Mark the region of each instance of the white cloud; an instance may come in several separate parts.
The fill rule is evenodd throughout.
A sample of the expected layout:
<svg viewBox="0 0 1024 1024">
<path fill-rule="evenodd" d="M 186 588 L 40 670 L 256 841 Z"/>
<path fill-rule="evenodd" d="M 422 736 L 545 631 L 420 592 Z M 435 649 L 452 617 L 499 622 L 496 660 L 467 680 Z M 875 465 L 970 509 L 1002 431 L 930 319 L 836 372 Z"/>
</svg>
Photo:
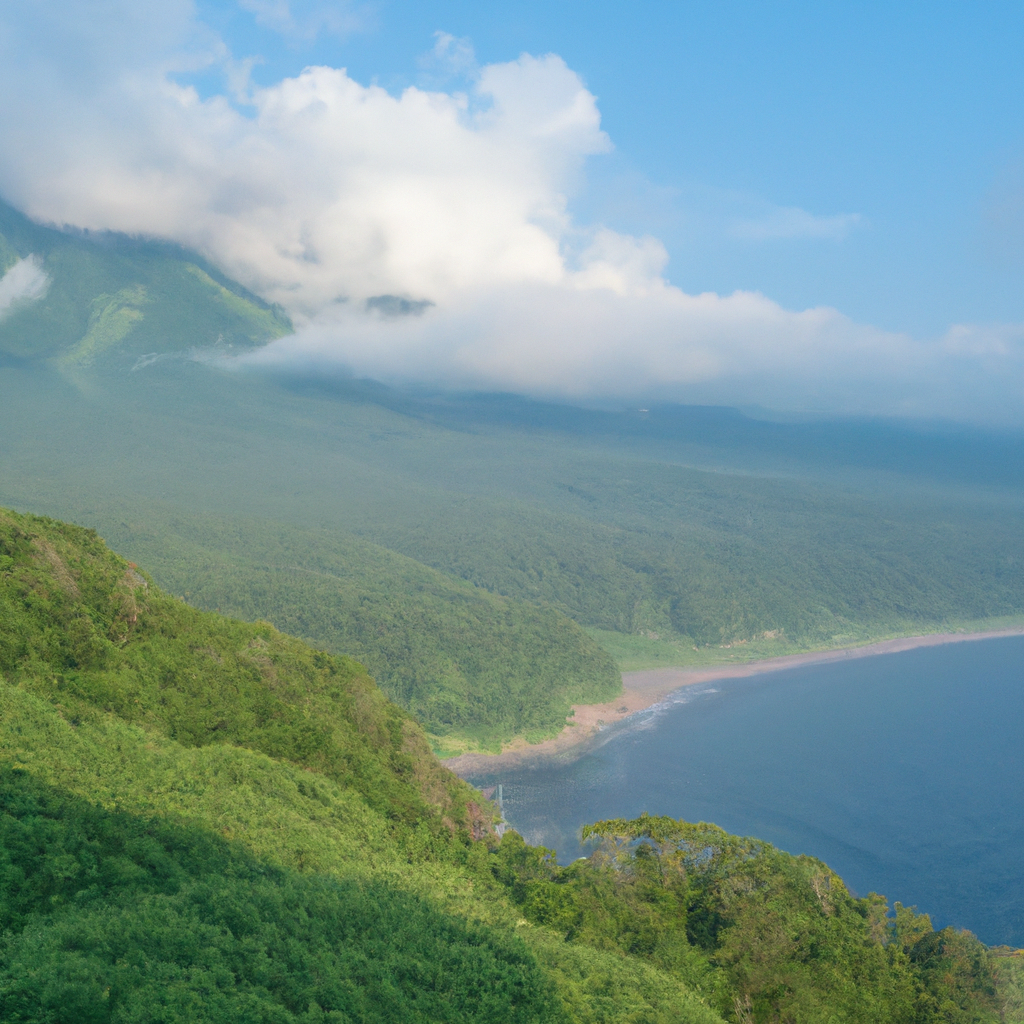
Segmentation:
<svg viewBox="0 0 1024 1024">
<path fill-rule="evenodd" d="M 588 154 L 608 148 L 594 99 L 559 57 L 524 57 L 482 69 L 475 87 L 476 111 L 470 112 L 464 97 L 409 88 L 399 96 L 354 81 L 342 70 L 318 66 L 251 95 L 255 115 L 246 117 L 220 96 L 204 101 L 157 70 L 146 76 L 111 65 L 108 78 L 92 89 L 60 90 L 44 116 L 25 105 L 23 74 L 0 71 L 0 192 L 37 218 L 82 226 L 161 235 L 197 247 L 242 281 L 304 320 L 338 299 L 405 292 L 439 302 L 460 288 L 525 280 L 558 281 L 564 274 L 565 192 Z"/>
<path fill-rule="evenodd" d="M 861 223 L 861 216 L 857 214 L 845 214 L 817 216 L 797 207 L 775 207 L 763 215 L 755 218 L 735 219 L 730 227 L 730 233 L 737 238 L 753 241 L 762 241 L 792 239 L 823 239 L 840 240 L 846 237 L 850 231 Z"/>
<path fill-rule="evenodd" d="M 983 367 L 970 351 L 955 350 L 944 340 L 926 343 L 901 334 L 864 327 L 826 306 L 793 313 L 757 293 L 689 295 L 662 282 L 636 287 L 625 274 L 611 287 L 592 288 L 585 281 L 594 268 L 587 266 L 571 284 L 527 282 L 498 289 L 464 290 L 448 302 L 419 315 L 385 323 L 350 307 L 337 307 L 295 334 L 244 360 L 247 364 L 345 368 L 352 373 L 393 381 L 427 381 L 459 386 L 520 391 L 535 395 L 584 399 L 679 400 L 700 403 L 754 405 L 811 412 L 953 417 L 1008 424 L 1020 422 L 1022 346 L 996 366 Z"/>
<path fill-rule="evenodd" d="M 463 37 L 456 37 L 449 33 L 439 30 L 434 33 L 435 44 L 429 53 L 420 59 L 419 66 L 427 71 L 441 71 L 448 77 L 465 76 L 475 72 L 478 67 L 474 49 L 470 40 Z"/>
<path fill-rule="evenodd" d="M 338 36 L 344 36 L 363 29 L 371 15 L 366 7 L 341 0 L 326 2 L 312 0 L 238 0 L 239 6 L 253 14 L 258 24 L 291 38 L 307 40 L 315 38 L 322 32 Z"/>
<path fill-rule="evenodd" d="M 49 285 L 49 279 L 37 257 L 31 256 L 19 261 L 9 268 L 0 280 L 0 319 L 23 303 L 35 301 L 44 296 Z"/>
<path fill-rule="evenodd" d="M 761 294 L 688 295 L 663 280 L 666 252 L 660 241 L 573 222 L 566 210 L 589 156 L 609 149 L 595 98 L 558 56 L 529 56 L 476 69 L 467 43 L 441 35 L 435 55 L 473 72 L 469 94 L 410 88 L 398 95 L 358 83 L 338 68 L 314 67 L 266 88 L 251 88 L 242 111 L 222 96 L 205 99 L 170 76 L 183 68 L 209 66 L 239 72 L 223 43 L 197 23 L 186 0 L 168 0 L 160 6 L 97 0 L 87 18 L 51 0 L 34 0 L 0 10 L 0 193 L 40 220 L 164 236 L 197 248 L 250 288 L 289 309 L 301 330 L 260 355 L 260 360 L 342 364 L 362 374 L 581 397 L 673 398 L 826 411 L 931 414 L 1021 422 L 1021 342 L 1015 328 L 958 328 L 932 343 L 854 323 L 832 308 L 787 311 Z M 743 228 L 751 238 L 837 237 L 857 224 L 854 216 L 815 217 L 801 210 L 758 207 Z M 297 8 L 260 0 L 262 15 L 284 27 Z M 367 306 L 367 299 L 389 295 L 398 298 Z"/>
</svg>

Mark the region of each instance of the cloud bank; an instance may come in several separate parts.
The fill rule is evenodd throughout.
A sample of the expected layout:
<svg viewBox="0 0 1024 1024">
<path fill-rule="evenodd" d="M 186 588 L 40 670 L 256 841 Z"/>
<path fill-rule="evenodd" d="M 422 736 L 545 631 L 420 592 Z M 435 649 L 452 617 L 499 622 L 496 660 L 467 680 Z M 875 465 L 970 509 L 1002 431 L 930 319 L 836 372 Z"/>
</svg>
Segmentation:
<svg viewBox="0 0 1024 1024">
<path fill-rule="evenodd" d="M 752 406 L 792 412 L 945 418 L 1004 426 L 1021 427 L 1024 372 L 1024 329 L 1016 325 L 993 326 L 955 325 L 942 338 L 926 341 L 861 325 L 827 306 L 793 313 L 758 293 L 690 295 L 663 283 L 633 290 L 530 284 L 462 292 L 443 308 L 387 321 L 341 306 L 299 331 L 244 360 L 251 365 L 330 371 L 341 366 L 351 373 L 395 381 L 425 381 L 468 388 L 500 389 L 557 399 L 647 402 L 664 401 Z"/>
<path fill-rule="evenodd" d="M 439 33 L 432 59 L 453 62 L 472 80 L 467 93 L 409 88 L 398 95 L 354 81 L 343 69 L 316 66 L 267 87 L 254 87 L 239 60 L 183 0 L 156 5 L 100 0 L 70 15 L 52 0 L 21 0 L 0 12 L 0 193 L 39 220 L 166 237 L 198 249 L 253 290 L 290 311 L 298 331 L 255 357 L 261 363 L 345 367 L 358 374 L 587 399 L 710 401 L 819 412 L 933 415 L 1021 424 L 1023 334 L 1020 328 L 956 326 L 943 338 L 923 340 L 854 323 L 833 308 L 788 311 L 759 293 L 689 295 L 664 280 L 667 255 L 659 240 L 574 222 L 567 211 L 590 158 L 609 149 L 595 97 L 557 55 L 530 56 L 477 68 L 467 42 Z M 733 229 L 765 243 L 796 237 L 840 238 L 858 222 L 855 216 L 814 217 L 796 208 Z M 287 4 L 246 0 L 241 4 L 291 36 L 316 29 L 322 8 L 313 4 L 302 20 Z M 223 75 L 224 94 L 202 98 L 182 77 L 203 69 Z"/>
</svg>

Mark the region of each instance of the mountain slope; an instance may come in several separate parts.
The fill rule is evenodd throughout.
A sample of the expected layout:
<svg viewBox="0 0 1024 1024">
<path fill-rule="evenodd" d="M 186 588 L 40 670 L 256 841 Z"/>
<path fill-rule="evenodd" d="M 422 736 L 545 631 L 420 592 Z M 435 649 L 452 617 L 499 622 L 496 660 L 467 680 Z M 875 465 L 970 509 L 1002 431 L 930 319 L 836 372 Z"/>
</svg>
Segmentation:
<svg viewBox="0 0 1024 1024">
<path fill-rule="evenodd" d="M 184 1020 L 215 989 L 223 1020 L 321 1021 L 420 1019 L 441 1021 L 542 1020 L 617 1021 L 639 1012 L 643 1019 L 713 1024 L 721 1019 L 679 982 L 649 967 L 594 950 L 562 950 L 551 935 L 525 935 L 488 866 L 489 848 L 471 836 L 493 834 L 476 795 L 432 758 L 415 723 L 378 693 L 358 665 L 316 652 L 272 630 L 198 612 L 162 594 L 128 563 L 107 551 L 92 532 L 35 517 L 2 513 L 0 531 L 0 761 L 14 769 L 0 780 L 0 808 L 7 868 L 0 876 L 0 919 L 16 930 L 0 946 L 0 1015 L 5 1019 L 143 1020 L 167 981 L 166 1021 Z M 321 914 L 368 921 L 366 929 L 330 931 L 307 920 Z M 621 993 L 621 1011 L 601 1007 L 609 989 Z M 310 971 L 318 985 L 288 975 Z M 174 941 L 183 927 L 195 942 Z"/>
<path fill-rule="evenodd" d="M 85 529 L 7 512 L 0 515 L 0 902 L 0 1019 L 15 1021 L 251 1020 L 277 1024 L 400 1020 L 722 1024 L 722 1020 L 996 1024 L 1000 1011 L 988 952 L 967 934 L 932 931 L 926 918 L 900 910 L 889 920 L 882 898 L 854 899 L 825 866 L 716 829 L 660 819 L 605 823 L 591 830 L 601 844 L 590 858 L 561 869 L 547 850 L 528 847 L 512 832 L 497 842 L 476 795 L 433 760 L 415 723 L 381 696 L 356 664 L 319 653 L 271 629 L 197 611 L 167 596 Z"/>
<path fill-rule="evenodd" d="M 206 573 L 182 572 L 180 560 L 153 557 L 149 547 L 140 551 L 171 586 L 205 608 L 215 607 L 250 618 L 267 618 L 339 654 L 353 654 L 367 661 L 386 690 L 456 752 L 467 747 L 497 748 L 517 735 L 539 739 L 561 730 L 572 703 L 609 699 L 620 687 L 614 662 L 583 630 L 559 613 L 495 596 L 354 538 L 320 537 L 280 564 L 265 545 L 243 545 L 233 550 L 193 548 L 188 565 L 207 567 Z M 38 271 L 45 286 L 5 307 L 0 288 L 0 369 L 30 372 L 46 382 L 47 402 L 84 404 L 91 420 L 103 404 L 127 414 L 120 436 L 134 446 L 145 446 L 140 416 L 123 402 L 138 375 L 169 357 L 190 357 L 198 349 L 227 354 L 265 343 L 291 330 L 288 320 L 194 254 L 158 241 L 59 230 L 34 223 L 0 202 L 0 272 Z M 67 436 L 57 446 L 67 451 Z"/>
<path fill-rule="evenodd" d="M 119 507 L 143 499 L 173 505 L 182 522 L 192 513 L 273 522 L 319 534 L 362 538 L 505 597 L 555 608 L 578 623 L 672 658 L 774 634 L 758 652 L 763 655 L 959 626 L 980 619 L 1024 614 L 1024 547 L 1020 487 L 963 487 L 884 476 L 861 486 L 856 479 L 811 480 L 774 473 L 712 471 L 685 465 L 685 444 L 491 425 L 484 419 L 457 429 L 386 409 L 362 388 L 338 386 L 332 396 L 283 388 L 278 381 L 250 373 L 229 374 L 191 363 L 164 363 L 97 384 L 94 394 L 78 398 L 43 375 L 10 368 L 0 375 L 0 426 L 7 444 L 0 454 L 0 501 L 83 519 L 83 509 L 112 537 Z"/>
<path fill-rule="evenodd" d="M 194 515 L 184 519 L 150 504 L 143 515 L 136 502 L 128 523 L 112 526 L 119 544 L 148 565 L 163 583 L 194 605 L 251 620 L 260 618 L 335 653 L 352 655 L 366 665 L 387 695 L 418 718 L 438 746 L 457 749 L 468 741 L 492 750 L 516 734 L 535 740 L 560 731 L 572 704 L 614 699 L 622 684 L 613 662 L 574 621 L 554 610 L 498 596 L 381 547 L 327 530 L 305 531 L 281 524 Z"/>
<path fill-rule="evenodd" d="M 0 275 L 21 260 L 29 260 L 47 277 L 43 295 L 14 302 L 6 311 L 0 310 L 0 360 L 27 362 L 50 360 L 66 371 L 80 371 L 98 364 L 126 368 L 169 353 L 216 347 L 223 351 L 249 348 L 291 332 L 288 318 L 221 274 L 198 255 L 166 243 L 112 234 L 96 235 L 61 231 L 35 224 L 0 201 Z"/>
<path fill-rule="evenodd" d="M 0 622 L 0 670 L 12 684 L 50 699 L 74 722 L 103 711 L 124 721 L 156 729 L 186 747 L 239 743 L 275 758 L 310 767 L 361 793 L 371 806 L 417 821 L 430 806 L 464 823 L 468 789 L 437 765 L 416 722 L 384 698 L 359 664 L 317 652 L 264 624 L 253 625 L 206 615 L 158 591 L 136 569 L 108 551 L 94 532 L 55 522 L 0 512 Z"/>
</svg>

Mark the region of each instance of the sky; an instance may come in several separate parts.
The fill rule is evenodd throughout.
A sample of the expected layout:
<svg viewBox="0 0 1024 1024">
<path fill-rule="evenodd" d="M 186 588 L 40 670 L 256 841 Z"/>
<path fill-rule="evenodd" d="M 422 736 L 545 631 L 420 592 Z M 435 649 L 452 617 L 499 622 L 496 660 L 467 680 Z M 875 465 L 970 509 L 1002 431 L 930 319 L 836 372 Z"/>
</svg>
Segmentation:
<svg viewBox="0 0 1024 1024">
<path fill-rule="evenodd" d="M 298 330 L 257 357 L 263 363 L 347 370 L 372 377 L 514 391 L 588 402 L 693 401 L 814 413 L 924 416 L 1023 426 L 1024 384 L 1024 6 L 1008 3 L 604 3 L 322 2 L 318 0 L 8 1 L 0 11 L 0 196 L 41 221 L 171 238 L 194 247 L 259 294 L 286 307 Z M 39 267 L 32 263 L 0 283 L 0 297 L 40 294 Z"/>
</svg>

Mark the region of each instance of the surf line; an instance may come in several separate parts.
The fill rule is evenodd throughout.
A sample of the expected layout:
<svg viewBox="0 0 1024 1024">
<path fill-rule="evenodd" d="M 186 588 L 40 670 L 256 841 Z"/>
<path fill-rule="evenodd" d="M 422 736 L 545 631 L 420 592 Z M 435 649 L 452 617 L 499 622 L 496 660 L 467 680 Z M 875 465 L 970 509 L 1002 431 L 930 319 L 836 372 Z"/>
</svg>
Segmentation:
<svg viewBox="0 0 1024 1024">
<path fill-rule="evenodd" d="M 442 762 L 459 776 L 485 773 L 534 760 L 568 755 L 577 747 L 605 729 L 661 702 L 674 692 L 695 684 L 754 676 L 806 665 L 821 664 L 849 659 L 897 653 L 923 647 L 1024 635 L 1024 625 L 1005 629 L 973 632 L 938 633 L 870 642 L 860 646 L 805 652 L 752 661 L 701 667 L 666 667 L 622 673 L 623 693 L 613 700 L 599 704 L 574 705 L 566 725 L 556 737 L 531 745 L 521 738 L 514 740 L 498 754 L 466 753 Z"/>
</svg>

